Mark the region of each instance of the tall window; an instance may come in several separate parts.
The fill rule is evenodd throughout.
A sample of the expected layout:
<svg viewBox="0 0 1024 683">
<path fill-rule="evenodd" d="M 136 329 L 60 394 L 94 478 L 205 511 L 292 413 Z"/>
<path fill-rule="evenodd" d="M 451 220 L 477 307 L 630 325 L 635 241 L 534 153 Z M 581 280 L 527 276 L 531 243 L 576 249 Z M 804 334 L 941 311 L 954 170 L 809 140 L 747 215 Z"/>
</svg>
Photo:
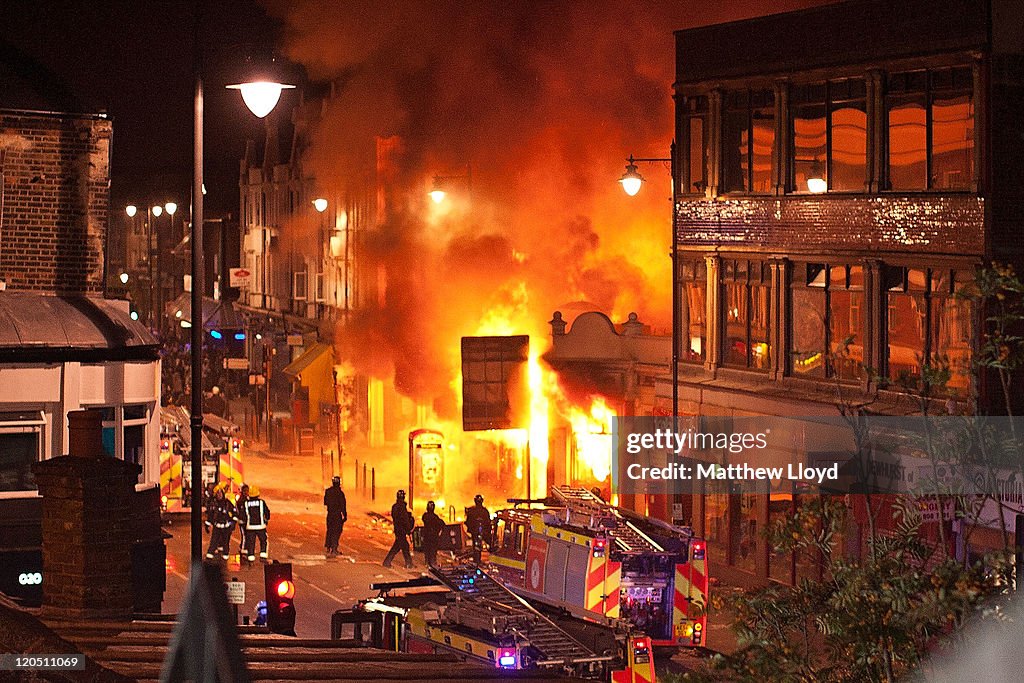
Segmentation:
<svg viewBox="0 0 1024 683">
<path fill-rule="evenodd" d="M 837 377 L 851 380 L 860 378 L 863 373 L 863 269 L 860 265 L 796 264 L 792 282 L 792 328 L 791 371 L 793 375 L 809 377 Z"/>
<path fill-rule="evenodd" d="M 910 388 L 917 388 L 926 359 L 932 366 L 949 368 L 950 377 L 944 388 L 947 393 L 965 395 L 969 387 L 971 357 L 973 345 L 973 301 L 962 294 L 970 291 L 973 281 L 970 272 L 941 269 L 928 270 L 889 266 L 885 272 L 887 293 L 888 377 L 892 382 Z"/>
<path fill-rule="evenodd" d="M 772 191 L 771 175 L 775 144 L 774 107 L 774 94 L 770 91 L 739 91 L 726 94 L 723 118 L 722 179 L 722 189 L 726 192 L 746 192 L 767 193 Z"/>
<path fill-rule="evenodd" d="M 727 260 L 723 262 L 723 282 L 722 297 L 724 308 L 723 360 L 725 365 L 760 370 L 768 370 L 770 361 L 769 331 L 770 327 L 770 295 L 771 291 L 770 268 L 767 263 L 742 260 Z"/>
<path fill-rule="evenodd" d="M 972 96 L 973 83 L 971 69 L 966 66 L 936 70 L 896 73 L 889 76 L 886 102 L 887 108 L 889 184 L 892 190 L 969 189 L 973 181 L 974 135 L 974 108 Z"/>
<path fill-rule="evenodd" d="M 686 97 L 684 118 L 686 142 L 688 146 L 688 166 L 678 171 L 683 174 L 680 185 L 682 193 L 703 194 L 707 185 L 707 156 L 708 152 L 707 139 L 708 98 L 704 96 Z"/>
<path fill-rule="evenodd" d="M 864 79 L 844 79 L 793 87 L 790 95 L 791 169 L 790 185 L 795 192 L 820 191 L 863 191 L 866 179 L 867 131 L 865 84 Z M 819 190 L 815 186 L 815 182 L 823 184 Z"/>
<path fill-rule="evenodd" d="M 680 359 L 686 362 L 703 363 L 706 356 L 707 335 L 706 324 L 706 268 L 703 260 L 683 260 L 680 265 L 681 322 L 683 335 Z"/>
</svg>

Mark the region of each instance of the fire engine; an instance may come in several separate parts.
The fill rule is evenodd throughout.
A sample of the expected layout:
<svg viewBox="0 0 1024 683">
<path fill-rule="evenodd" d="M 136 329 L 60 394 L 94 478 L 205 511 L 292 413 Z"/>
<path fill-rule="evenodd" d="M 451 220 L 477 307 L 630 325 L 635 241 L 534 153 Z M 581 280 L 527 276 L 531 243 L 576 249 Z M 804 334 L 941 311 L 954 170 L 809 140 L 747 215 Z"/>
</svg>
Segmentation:
<svg viewBox="0 0 1024 683">
<path fill-rule="evenodd" d="M 191 438 L 189 413 L 184 407 L 161 407 L 160 462 L 161 503 L 164 510 L 170 512 L 178 512 L 190 505 L 190 474 Z M 215 415 L 205 414 L 202 438 L 202 478 L 204 486 L 212 483 L 227 482 L 231 495 L 237 495 L 243 482 L 242 453 L 243 442 L 236 425 Z"/>
<path fill-rule="evenodd" d="M 656 683 L 652 639 L 621 622 L 601 626 L 566 615 L 545 615 L 475 564 L 465 563 L 432 568 L 433 576 L 372 585 L 380 594 L 351 610 L 338 610 L 332 620 L 332 638 L 342 638 L 348 627 L 357 643 L 399 651 L 433 654 L 446 653 L 504 670 L 532 670 L 613 683 Z M 361 635 L 369 629 L 369 643 Z"/>
<path fill-rule="evenodd" d="M 650 519 L 607 503 L 583 487 L 555 486 L 541 508 L 513 508 L 496 512 L 490 561 L 496 568 L 498 578 L 515 593 L 533 603 L 565 611 L 580 618 L 600 623 L 623 619 L 650 637 L 655 646 L 707 647 L 707 609 L 709 594 L 707 548 L 704 539 L 695 537 L 690 529 Z M 518 504 L 541 501 L 511 500 Z"/>
</svg>

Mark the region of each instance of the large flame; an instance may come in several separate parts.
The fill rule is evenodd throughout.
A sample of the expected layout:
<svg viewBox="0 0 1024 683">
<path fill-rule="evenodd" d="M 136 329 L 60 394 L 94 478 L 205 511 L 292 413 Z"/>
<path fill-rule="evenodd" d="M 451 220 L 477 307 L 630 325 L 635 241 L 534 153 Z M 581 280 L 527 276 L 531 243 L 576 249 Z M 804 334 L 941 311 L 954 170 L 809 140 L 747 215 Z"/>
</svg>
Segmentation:
<svg viewBox="0 0 1024 683">
<path fill-rule="evenodd" d="M 578 477 L 591 476 L 596 483 L 601 483 L 610 477 L 612 464 L 612 419 L 616 416 L 603 398 L 597 397 L 592 400 L 589 410 L 574 406 L 569 406 L 567 418 L 572 428 L 575 445 L 575 454 Z"/>
</svg>

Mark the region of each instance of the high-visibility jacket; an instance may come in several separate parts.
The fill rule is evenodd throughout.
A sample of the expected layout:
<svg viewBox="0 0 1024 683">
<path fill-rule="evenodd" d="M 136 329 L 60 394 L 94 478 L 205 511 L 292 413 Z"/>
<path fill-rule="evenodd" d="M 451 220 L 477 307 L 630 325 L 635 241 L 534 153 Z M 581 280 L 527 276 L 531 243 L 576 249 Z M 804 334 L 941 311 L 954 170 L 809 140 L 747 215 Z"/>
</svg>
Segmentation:
<svg viewBox="0 0 1024 683">
<path fill-rule="evenodd" d="M 244 522 L 247 530 L 258 530 L 265 529 L 270 518 L 270 510 L 266 503 L 260 498 L 250 498 L 244 502 Z"/>
</svg>

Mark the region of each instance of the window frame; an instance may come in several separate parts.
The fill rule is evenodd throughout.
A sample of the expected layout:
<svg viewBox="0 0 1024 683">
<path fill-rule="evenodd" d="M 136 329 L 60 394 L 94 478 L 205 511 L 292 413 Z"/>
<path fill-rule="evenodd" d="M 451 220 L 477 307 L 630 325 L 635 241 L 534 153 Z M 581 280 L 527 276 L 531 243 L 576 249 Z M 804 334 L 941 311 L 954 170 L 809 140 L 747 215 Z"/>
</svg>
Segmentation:
<svg viewBox="0 0 1024 683">
<path fill-rule="evenodd" d="M 977 149 L 972 139 L 970 153 L 970 165 L 967 170 L 968 180 L 964 185 L 957 187 L 942 187 L 937 185 L 933 178 L 934 162 L 934 107 L 937 93 L 952 95 L 958 94 L 967 96 L 971 111 L 972 131 L 976 130 L 978 125 L 972 67 L 968 64 L 954 64 L 949 66 L 900 70 L 886 73 L 882 112 L 882 122 L 885 151 L 883 161 L 885 169 L 885 191 L 890 193 L 943 192 L 968 193 L 974 191 L 977 162 Z M 889 118 L 893 100 L 923 94 L 925 105 L 925 188 L 892 188 L 891 143 Z M 923 90 L 908 89 L 905 85 L 899 89 L 895 89 L 893 83 L 898 78 L 907 79 L 916 74 L 923 74 Z M 949 86 L 936 85 L 937 77 L 942 74 L 949 74 Z M 965 83 L 959 83 L 957 72 L 966 74 Z"/>
<path fill-rule="evenodd" d="M 865 176 L 861 188 L 840 190 L 833 189 L 833 168 L 834 164 L 833 135 L 833 112 L 837 104 L 861 102 L 864 108 L 866 129 L 870 122 L 868 114 L 867 79 L 863 76 L 850 76 L 841 78 L 797 84 L 791 87 L 789 99 L 787 103 L 786 122 L 788 138 L 785 175 L 786 193 L 795 195 L 846 194 L 863 194 L 867 192 L 867 172 L 870 149 L 870 141 L 865 138 L 864 161 Z M 803 106 L 820 106 L 824 109 L 825 125 L 825 158 L 820 161 L 827 186 L 825 193 L 815 193 L 806 188 L 798 188 L 796 178 L 798 161 L 796 151 L 795 113 Z M 808 90 L 819 87 L 823 89 L 823 100 L 806 99 L 795 97 L 794 93 L 802 89 Z M 851 95 L 851 84 L 854 80 L 860 83 L 861 95 Z M 844 96 L 833 95 L 839 88 L 841 83 L 845 91 Z"/>
<path fill-rule="evenodd" d="M 721 335 L 719 340 L 722 368 L 764 373 L 771 371 L 771 346 L 772 286 L 771 267 L 769 261 L 744 258 L 730 258 L 722 260 L 720 280 L 719 314 Z M 728 305 L 726 289 L 729 284 L 742 287 L 746 313 L 743 325 L 745 352 L 744 364 L 729 362 Z M 766 290 L 767 315 L 765 344 L 768 348 L 768 356 L 764 367 L 757 367 L 752 363 L 754 342 L 752 338 L 753 320 L 753 286 Z M 742 278 L 738 276 L 736 265 L 741 262 L 745 264 Z M 732 263 L 732 276 L 728 266 Z M 757 273 L 756 280 L 753 273 L 756 267 Z"/>
<path fill-rule="evenodd" d="M 682 195 L 691 195 L 704 196 L 709 185 L 709 128 L 710 110 L 709 99 L 707 95 L 694 95 L 685 97 L 683 113 L 683 126 L 685 138 L 687 163 L 679 168 L 680 180 L 678 186 Z M 701 177 L 694 180 L 693 173 L 694 166 L 691 125 L 694 119 L 701 121 L 701 147 L 702 157 L 699 162 L 701 171 Z"/>
<path fill-rule="evenodd" d="M 786 352 L 786 376 L 811 381 L 837 381 L 849 384 L 855 384 L 863 381 L 863 376 L 855 378 L 845 377 L 840 374 L 833 357 L 833 316 L 832 293 L 834 289 L 831 273 L 833 268 L 844 268 L 846 285 L 840 291 L 849 292 L 859 292 L 866 302 L 868 291 L 862 286 L 856 289 L 850 285 L 852 268 L 861 268 L 863 273 L 867 271 L 865 264 L 853 260 L 845 262 L 809 261 L 796 262 L 791 272 L 788 287 L 791 302 L 793 291 L 799 289 L 819 290 L 823 295 L 822 339 L 823 371 L 821 375 L 803 375 L 796 372 L 794 366 L 795 321 L 794 316 L 795 308 L 791 303 L 787 312 L 788 340 Z M 823 276 L 822 286 L 812 286 L 808 279 L 808 267 L 822 267 L 819 276 Z M 865 341 L 871 324 L 861 309 L 861 327 L 856 336 Z M 799 284 L 800 280 L 804 280 L 804 284 Z M 797 276 L 802 272 L 802 278 Z"/>
<path fill-rule="evenodd" d="M 775 113 L 775 92 L 769 88 L 744 88 L 746 89 L 729 91 L 724 95 L 721 116 L 719 155 L 720 160 L 719 181 L 720 194 L 742 196 L 748 195 L 759 196 L 770 195 L 774 193 L 773 180 L 777 156 L 775 151 L 779 142 L 779 127 Z M 746 170 L 743 180 L 745 188 L 731 189 L 726 186 L 726 151 L 725 136 L 727 127 L 726 122 L 729 114 L 745 112 L 746 149 L 741 154 L 739 167 L 742 172 L 745 162 Z M 768 173 L 768 186 L 764 191 L 754 190 L 754 131 L 755 111 L 771 109 L 772 131 L 772 142 L 771 163 Z M 742 97 L 743 106 L 730 105 L 730 98 Z"/>
</svg>

